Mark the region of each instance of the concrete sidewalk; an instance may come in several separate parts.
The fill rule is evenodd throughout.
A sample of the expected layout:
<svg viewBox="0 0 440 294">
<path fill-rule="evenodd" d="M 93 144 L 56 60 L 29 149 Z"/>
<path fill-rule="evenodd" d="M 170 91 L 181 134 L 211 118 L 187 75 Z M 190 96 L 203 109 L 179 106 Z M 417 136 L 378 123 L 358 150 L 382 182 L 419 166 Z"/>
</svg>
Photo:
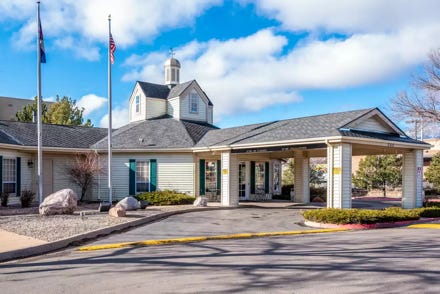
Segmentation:
<svg viewBox="0 0 440 294">
<path fill-rule="evenodd" d="M 47 244 L 48 242 L 30 237 L 19 235 L 15 233 L 7 231 L 0 229 L 0 253 L 3 253 L 16 250 L 32 247 L 40 245 Z"/>
</svg>

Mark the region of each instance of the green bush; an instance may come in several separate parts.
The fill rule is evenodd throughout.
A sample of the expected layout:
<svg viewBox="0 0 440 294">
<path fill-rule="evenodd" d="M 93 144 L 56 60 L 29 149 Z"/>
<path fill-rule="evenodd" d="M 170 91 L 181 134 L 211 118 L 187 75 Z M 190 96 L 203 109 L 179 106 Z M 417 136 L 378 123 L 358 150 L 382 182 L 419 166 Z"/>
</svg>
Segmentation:
<svg viewBox="0 0 440 294">
<path fill-rule="evenodd" d="M 178 205 L 191 204 L 194 202 L 195 198 L 179 192 L 170 190 L 165 190 L 163 191 L 146 192 L 138 195 L 136 197 L 139 201 L 144 200 L 148 201 L 152 205 L 156 205 L 160 206 L 165 205 Z"/>
<path fill-rule="evenodd" d="M 438 206 L 434 206 L 432 207 L 428 207 L 416 209 L 414 209 L 419 215 L 421 217 L 431 218 L 435 218 L 440 217 L 440 207 Z"/>
<path fill-rule="evenodd" d="M 0 194 L 0 198 L 1 206 L 6 207 L 7 207 L 8 204 L 9 194 L 5 192 L 1 192 Z"/>
<path fill-rule="evenodd" d="M 382 210 L 351 209 L 335 209 L 329 208 L 305 211 L 303 215 L 306 220 L 320 223 L 343 224 L 368 224 L 386 222 L 390 222 L 406 220 L 415 220 L 419 219 L 420 212 L 417 210 L 406 210 L 399 208 L 393 207 Z"/>
<path fill-rule="evenodd" d="M 436 207 L 440 208 L 440 202 L 428 202 L 430 201 L 424 203 L 424 207 Z"/>
<path fill-rule="evenodd" d="M 21 193 L 20 199 L 21 205 L 22 208 L 29 207 L 32 203 L 34 200 L 35 196 L 35 192 L 34 192 L 30 190 L 23 190 Z"/>
</svg>

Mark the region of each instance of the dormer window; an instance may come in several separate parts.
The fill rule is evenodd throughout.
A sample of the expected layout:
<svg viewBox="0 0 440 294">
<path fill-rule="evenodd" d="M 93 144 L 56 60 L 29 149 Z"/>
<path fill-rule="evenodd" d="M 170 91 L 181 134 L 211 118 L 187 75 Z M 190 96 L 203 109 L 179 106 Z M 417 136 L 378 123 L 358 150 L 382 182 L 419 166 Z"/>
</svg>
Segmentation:
<svg viewBox="0 0 440 294">
<path fill-rule="evenodd" d="M 135 99 L 136 114 L 137 113 L 141 112 L 140 111 L 140 98 L 138 94 Z"/>
<path fill-rule="evenodd" d="M 191 93 L 190 94 L 190 113 L 198 113 L 198 106 L 199 98 L 197 94 L 198 93 L 193 92 Z"/>
</svg>

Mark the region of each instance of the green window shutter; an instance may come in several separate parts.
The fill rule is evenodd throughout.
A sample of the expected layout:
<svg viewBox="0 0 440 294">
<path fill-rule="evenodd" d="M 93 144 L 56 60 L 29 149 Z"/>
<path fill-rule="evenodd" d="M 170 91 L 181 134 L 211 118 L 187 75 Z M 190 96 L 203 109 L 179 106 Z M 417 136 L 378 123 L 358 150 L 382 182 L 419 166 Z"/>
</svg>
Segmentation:
<svg viewBox="0 0 440 294">
<path fill-rule="evenodd" d="M 150 159 L 150 191 L 156 191 L 157 187 L 157 160 L 155 159 Z"/>
<path fill-rule="evenodd" d="M 255 194 L 255 161 L 251 161 L 250 164 L 250 169 L 251 167 L 250 174 L 250 192 L 251 194 Z"/>
<path fill-rule="evenodd" d="M 199 194 L 200 196 L 205 195 L 205 161 L 204 159 L 200 159 L 199 164 Z"/>
<path fill-rule="evenodd" d="M 0 156 L 0 192 L 3 192 L 3 175 L 2 170 L 3 160 L 3 156 Z"/>
<path fill-rule="evenodd" d="M 269 193 L 269 162 L 265 162 L 265 193 Z"/>
<path fill-rule="evenodd" d="M 219 194 L 221 190 L 221 161 L 219 160 L 217 160 L 217 195 L 221 195 Z"/>
<path fill-rule="evenodd" d="M 136 160 L 134 159 L 129 159 L 129 195 L 135 195 L 136 191 Z"/>
<path fill-rule="evenodd" d="M 18 198 L 21 194 L 21 157 L 17 157 L 16 160 L 16 195 Z"/>
</svg>

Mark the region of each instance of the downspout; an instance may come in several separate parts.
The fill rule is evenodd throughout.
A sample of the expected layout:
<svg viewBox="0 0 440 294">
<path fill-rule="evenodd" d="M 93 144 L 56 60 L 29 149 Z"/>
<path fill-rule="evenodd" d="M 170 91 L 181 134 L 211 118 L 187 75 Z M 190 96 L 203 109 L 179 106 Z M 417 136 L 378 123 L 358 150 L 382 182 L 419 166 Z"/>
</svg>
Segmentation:
<svg viewBox="0 0 440 294">
<path fill-rule="evenodd" d="M 327 152 L 327 166 L 328 170 L 327 177 L 327 190 L 328 188 L 327 195 L 327 206 L 328 208 L 332 208 L 334 207 L 333 198 L 334 187 L 333 186 L 333 174 L 334 160 L 333 155 L 334 151 L 333 149 L 333 145 L 330 144 L 328 139 L 325 139 L 325 143 L 330 150 L 330 152 Z M 332 170 L 330 172 L 330 166 Z"/>
</svg>

